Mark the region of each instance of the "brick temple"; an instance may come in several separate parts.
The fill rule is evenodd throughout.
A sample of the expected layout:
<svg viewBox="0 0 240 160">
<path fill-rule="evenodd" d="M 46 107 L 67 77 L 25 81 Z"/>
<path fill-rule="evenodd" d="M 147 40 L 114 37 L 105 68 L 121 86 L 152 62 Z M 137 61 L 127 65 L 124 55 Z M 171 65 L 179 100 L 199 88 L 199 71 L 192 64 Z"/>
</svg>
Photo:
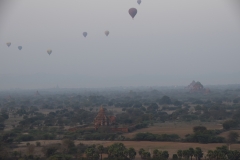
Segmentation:
<svg viewBox="0 0 240 160">
<path fill-rule="evenodd" d="M 98 114 L 97 115 L 94 120 L 94 125 L 96 129 L 100 127 L 98 126 L 108 126 L 112 125 L 116 123 L 116 117 L 114 116 L 106 116 L 105 112 L 103 107 L 102 106 L 99 110 Z"/>
</svg>

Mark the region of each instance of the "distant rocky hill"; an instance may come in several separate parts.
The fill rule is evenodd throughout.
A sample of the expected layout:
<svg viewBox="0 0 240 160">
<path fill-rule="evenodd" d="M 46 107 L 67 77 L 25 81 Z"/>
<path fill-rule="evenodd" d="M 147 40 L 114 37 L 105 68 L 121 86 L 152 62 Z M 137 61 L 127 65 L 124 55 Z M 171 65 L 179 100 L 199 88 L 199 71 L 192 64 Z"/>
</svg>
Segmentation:
<svg viewBox="0 0 240 160">
<path fill-rule="evenodd" d="M 210 93 L 210 89 L 208 88 L 204 88 L 204 86 L 199 82 L 197 81 L 196 83 L 194 80 L 186 87 L 189 91 L 190 92 L 199 92 L 206 93 Z"/>
</svg>

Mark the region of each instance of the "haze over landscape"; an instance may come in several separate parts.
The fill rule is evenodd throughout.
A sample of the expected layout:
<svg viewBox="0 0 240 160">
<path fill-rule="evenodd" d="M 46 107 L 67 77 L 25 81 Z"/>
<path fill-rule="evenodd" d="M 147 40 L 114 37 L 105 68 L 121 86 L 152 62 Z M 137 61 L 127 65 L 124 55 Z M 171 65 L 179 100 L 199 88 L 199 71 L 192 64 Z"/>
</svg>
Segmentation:
<svg viewBox="0 0 240 160">
<path fill-rule="evenodd" d="M 240 44 L 240 25 L 238 7 L 234 1 L 204 0 L 199 1 L 183 0 L 179 1 L 169 0 L 142 0 L 142 4 L 138 5 L 135 0 L 81 0 L 77 1 L 69 0 L 33 0 L 0 0 L 0 89 L 11 89 L 16 88 L 27 89 L 60 87 L 67 88 L 129 86 L 156 86 L 187 85 L 193 80 L 197 80 L 207 85 L 212 84 L 239 84 L 240 76 Z M 137 8 L 138 12 L 134 20 L 129 16 L 128 9 L 132 7 Z M 107 29 L 110 33 L 108 37 L 103 34 Z M 81 33 L 88 32 L 88 36 L 84 38 Z M 48 49 L 52 49 L 52 55 L 47 54 Z M 12 42 L 11 46 L 7 47 L 6 42 Z M 21 44 L 22 50 L 17 49 Z"/>
<path fill-rule="evenodd" d="M 240 44 L 240 0 L 100 0 L 0 0 L 0 154 L 0 160 L 240 160 Z"/>
</svg>

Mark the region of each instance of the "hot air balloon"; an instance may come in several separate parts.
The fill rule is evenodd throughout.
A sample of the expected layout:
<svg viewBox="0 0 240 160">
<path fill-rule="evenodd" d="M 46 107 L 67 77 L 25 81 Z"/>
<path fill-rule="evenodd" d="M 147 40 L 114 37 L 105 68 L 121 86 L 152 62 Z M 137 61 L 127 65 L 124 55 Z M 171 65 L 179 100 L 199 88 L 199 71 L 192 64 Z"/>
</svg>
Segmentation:
<svg viewBox="0 0 240 160">
<path fill-rule="evenodd" d="M 137 13 L 137 9 L 135 8 L 130 8 L 129 11 L 130 16 L 134 19 L 134 17 L 135 17 Z"/>
<path fill-rule="evenodd" d="M 8 42 L 6 43 L 9 48 L 11 46 L 11 42 Z"/>
<path fill-rule="evenodd" d="M 86 37 L 87 37 L 88 32 L 87 34 L 87 32 L 83 32 L 83 36 Z"/>
<path fill-rule="evenodd" d="M 137 0 L 137 2 L 140 6 L 141 3 L 141 0 Z"/>
<path fill-rule="evenodd" d="M 22 46 L 18 46 L 18 49 L 21 50 L 22 48 Z"/>
<path fill-rule="evenodd" d="M 109 35 L 109 31 L 105 31 L 105 35 L 108 36 Z"/>
<path fill-rule="evenodd" d="M 53 52 L 52 51 L 51 49 L 48 49 L 47 52 L 49 55 Z"/>
</svg>

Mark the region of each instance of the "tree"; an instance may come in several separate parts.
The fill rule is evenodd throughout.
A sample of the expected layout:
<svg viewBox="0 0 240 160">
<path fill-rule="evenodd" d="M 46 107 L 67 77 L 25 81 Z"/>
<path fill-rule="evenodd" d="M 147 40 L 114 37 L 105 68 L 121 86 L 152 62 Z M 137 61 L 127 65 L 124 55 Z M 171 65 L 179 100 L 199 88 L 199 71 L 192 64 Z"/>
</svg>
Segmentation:
<svg viewBox="0 0 240 160">
<path fill-rule="evenodd" d="M 194 152 L 195 152 L 193 148 L 189 148 L 189 155 L 191 158 L 191 160 L 192 160 L 193 155 L 194 157 Z"/>
<path fill-rule="evenodd" d="M 183 155 L 184 159 L 189 159 L 190 153 L 189 155 L 189 150 L 183 150 L 182 153 L 182 157 Z"/>
<path fill-rule="evenodd" d="M 46 158 L 47 158 L 56 153 L 56 152 L 59 148 L 59 145 L 55 144 L 53 144 L 42 148 L 42 152 L 43 152 Z"/>
<path fill-rule="evenodd" d="M 76 148 L 77 148 L 76 159 L 77 159 L 83 156 L 84 153 L 87 148 L 87 146 L 81 143 L 77 145 Z"/>
<path fill-rule="evenodd" d="M 128 155 L 128 151 L 124 145 L 123 143 L 114 143 L 113 145 L 109 146 L 108 153 L 109 159 L 113 159 L 120 160 L 126 159 Z"/>
<path fill-rule="evenodd" d="M 97 148 L 101 156 L 101 160 L 102 160 L 102 153 L 104 152 L 104 148 L 103 145 L 99 145 Z"/>
<path fill-rule="evenodd" d="M 177 154 L 173 154 L 172 160 L 178 160 L 178 158 Z"/>
<path fill-rule="evenodd" d="M 196 147 L 195 151 L 194 156 L 196 159 L 196 160 L 200 160 L 203 156 L 203 152 L 200 147 Z"/>
<path fill-rule="evenodd" d="M 142 158 L 143 159 L 150 159 L 151 157 L 151 156 L 150 152 L 145 151 L 141 154 L 143 155 Z"/>
<path fill-rule="evenodd" d="M 222 123 L 224 129 L 227 130 L 232 129 L 230 128 L 234 128 L 238 126 L 238 122 L 235 120 L 228 120 L 224 122 L 223 121 L 223 125 Z"/>
<path fill-rule="evenodd" d="M 85 151 L 85 152 L 87 159 L 92 160 L 98 160 L 99 158 L 99 154 L 96 152 L 95 147 L 96 146 L 92 146 L 88 147 Z"/>
<path fill-rule="evenodd" d="M 223 145 L 225 146 L 217 147 L 216 150 L 218 150 L 225 155 L 227 155 L 227 154 L 229 151 L 227 147 L 228 146 Z"/>
<path fill-rule="evenodd" d="M 218 160 L 219 159 L 226 159 L 225 154 L 223 153 L 219 150 L 215 150 L 214 149 L 213 154 L 214 159 Z"/>
<path fill-rule="evenodd" d="M 232 151 L 229 151 L 227 155 L 228 159 L 233 160 L 239 160 L 240 158 L 240 152 L 236 150 Z"/>
<path fill-rule="evenodd" d="M 170 98 L 169 97 L 165 95 L 165 96 L 162 97 L 159 103 L 162 104 L 171 104 L 172 103 Z"/>
<path fill-rule="evenodd" d="M 162 154 L 163 159 L 168 159 L 169 158 L 169 154 L 168 151 L 163 151 Z"/>
<path fill-rule="evenodd" d="M 63 139 L 62 142 L 62 152 L 65 153 L 70 153 L 75 147 L 74 141 L 69 139 Z"/>
<path fill-rule="evenodd" d="M 130 160 L 135 159 L 136 153 L 135 149 L 131 147 L 131 148 L 128 149 L 128 155 Z"/>
<path fill-rule="evenodd" d="M 178 158 L 181 159 L 182 159 L 183 153 L 182 155 L 182 150 L 178 150 L 177 153 Z"/>
<path fill-rule="evenodd" d="M 153 156 L 151 157 L 156 158 L 160 158 L 160 154 L 161 154 L 158 149 L 155 149 L 153 152 Z"/>
<path fill-rule="evenodd" d="M 197 126 L 193 127 L 193 129 L 194 133 L 201 132 L 201 133 L 207 131 L 207 128 L 204 126 Z"/>
<path fill-rule="evenodd" d="M 233 131 L 229 133 L 227 139 L 227 141 L 229 148 L 230 151 L 230 145 L 237 142 L 238 138 L 239 138 L 239 134 L 237 132 L 233 132 Z"/>
<path fill-rule="evenodd" d="M 215 159 L 214 158 L 214 152 L 212 150 L 208 150 L 207 156 L 209 160 Z"/>
<path fill-rule="evenodd" d="M 160 160 L 164 160 L 168 159 L 169 155 L 168 151 L 160 151 L 156 149 L 153 151 L 153 156 L 152 156 L 154 160 L 156 159 L 157 160 L 162 159 Z"/>
<path fill-rule="evenodd" d="M 138 152 L 142 159 L 143 156 L 143 152 L 145 151 L 142 147 Z"/>
</svg>

